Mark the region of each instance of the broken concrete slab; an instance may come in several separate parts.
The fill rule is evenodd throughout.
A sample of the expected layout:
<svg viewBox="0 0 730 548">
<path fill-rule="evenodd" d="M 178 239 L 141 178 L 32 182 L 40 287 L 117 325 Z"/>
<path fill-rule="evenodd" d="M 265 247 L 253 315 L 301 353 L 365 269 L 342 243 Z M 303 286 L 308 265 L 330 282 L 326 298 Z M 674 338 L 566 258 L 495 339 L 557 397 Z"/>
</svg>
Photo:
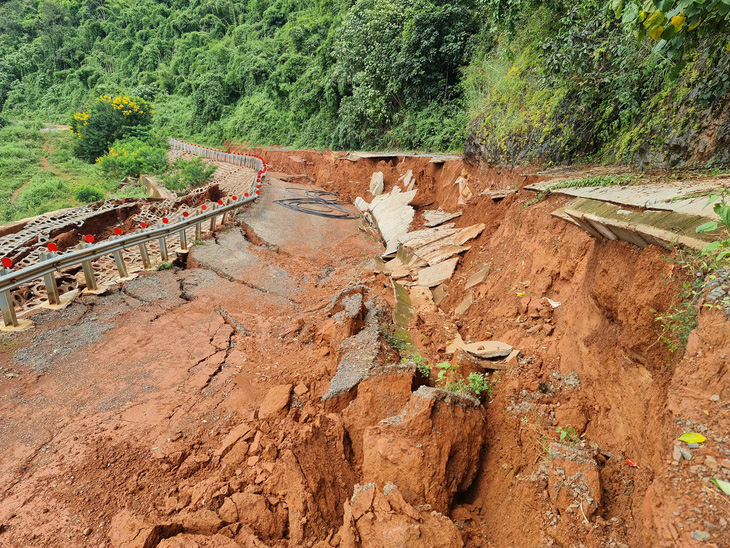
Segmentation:
<svg viewBox="0 0 730 548">
<path fill-rule="evenodd" d="M 424 226 L 429 227 L 435 227 L 455 218 L 462 216 L 462 211 L 458 211 L 453 213 L 446 212 L 440 209 L 436 210 L 426 210 L 422 213 L 425 221 Z"/>
<path fill-rule="evenodd" d="M 475 273 L 467 279 L 464 289 L 467 290 L 473 287 L 482 283 L 486 280 L 489 275 L 491 267 L 491 263 L 486 264 Z"/>
<path fill-rule="evenodd" d="M 386 249 L 382 256 L 387 256 L 396 252 L 399 244 L 398 239 L 406 234 L 415 214 L 415 210 L 409 204 L 416 195 L 416 190 L 402 193 L 397 186 L 389 193 L 378 195 L 370 204 L 370 210 L 377 227 L 386 244 Z"/>
<path fill-rule="evenodd" d="M 445 299 L 448 295 L 448 288 L 443 284 L 431 290 L 434 304 L 438 307 Z"/>
<path fill-rule="evenodd" d="M 462 366 L 474 365 L 481 369 L 499 371 L 503 371 L 509 369 L 507 363 L 503 360 L 494 360 L 485 358 L 481 358 L 470 353 L 464 350 L 464 348 L 460 348 L 455 351 L 455 357 L 458 364 Z"/>
<path fill-rule="evenodd" d="M 497 341 L 480 341 L 478 342 L 470 343 L 463 346 L 463 350 L 483 359 L 506 357 L 512 352 L 513 347 L 505 343 Z"/>
<path fill-rule="evenodd" d="M 393 313 L 393 322 L 395 325 L 404 329 L 408 327 L 408 323 L 413 317 L 415 313 L 412 301 L 408 291 L 400 284 L 392 280 L 392 285 L 394 293 L 395 305 Z"/>
<path fill-rule="evenodd" d="M 518 190 L 508 189 L 489 189 L 481 192 L 479 195 L 482 196 L 489 196 L 494 202 L 500 201 L 510 195 L 518 193 Z"/>
<path fill-rule="evenodd" d="M 369 189 L 371 194 L 374 196 L 377 196 L 383 193 L 384 187 L 384 176 L 382 172 L 374 172 L 372 175 Z"/>
<path fill-rule="evenodd" d="M 474 296 L 473 292 L 468 292 L 466 296 L 454 311 L 454 316 L 459 319 L 474 303 Z"/>
<path fill-rule="evenodd" d="M 354 203 L 355 207 L 362 213 L 369 211 L 369 204 L 363 198 L 359 197 L 355 198 Z"/>
<path fill-rule="evenodd" d="M 447 344 L 445 354 L 451 355 L 462 349 L 466 344 L 459 333 L 456 333 L 453 340 L 451 344 Z"/>
<path fill-rule="evenodd" d="M 439 285 L 452 277 L 459 259 L 459 257 L 455 257 L 432 266 L 430 266 L 418 272 L 418 285 L 426 287 L 433 287 Z"/>
<path fill-rule="evenodd" d="M 594 200 L 579 198 L 552 214 L 575 224 L 596 238 L 619 239 L 641 247 L 650 244 L 666 248 L 671 248 L 678 244 L 695 249 L 700 250 L 715 239 L 717 235 L 696 233 L 696 228 L 709 221 L 709 217 L 690 215 L 667 211 L 628 211 L 616 205 Z"/>
<path fill-rule="evenodd" d="M 431 229 L 427 229 L 432 231 L 423 234 L 417 238 L 407 240 L 403 245 L 410 251 L 427 262 L 431 266 L 432 266 L 454 255 L 467 251 L 471 247 L 463 245 L 465 242 L 478 236 L 485 228 L 485 224 L 481 224 L 459 229 L 447 229 L 443 230 Z"/>
</svg>

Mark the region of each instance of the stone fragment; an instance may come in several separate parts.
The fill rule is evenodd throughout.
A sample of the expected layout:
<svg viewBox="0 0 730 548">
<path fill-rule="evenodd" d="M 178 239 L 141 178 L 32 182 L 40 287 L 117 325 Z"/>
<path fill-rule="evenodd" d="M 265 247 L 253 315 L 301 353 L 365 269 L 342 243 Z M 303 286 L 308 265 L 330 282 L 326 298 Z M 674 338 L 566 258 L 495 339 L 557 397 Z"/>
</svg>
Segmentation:
<svg viewBox="0 0 730 548">
<path fill-rule="evenodd" d="M 513 348 L 509 345 L 505 343 L 497 341 L 480 341 L 463 345 L 463 350 L 483 359 L 506 357 L 512 352 Z"/>
<path fill-rule="evenodd" d="M 240 439 L 248 433 L 252 429 L 246 424 L 240 424 L 232 429 L 224 439 L 214 453 L 214 456 L 221 457 L 225 456 L 236 443 Z"/>
<path fill-rule="evenodd" d="M 301 397 L 309 391 L 308 387 L 303 383 L 301 382 L 294 387 L 294 393 L 298 396 L 296 397 Z"/>
<path fill-rule="evenodd" d="M 452 342 L 446 346 L 445 353 L 447 355 L 451 355 L 462 349 L 466 344 L 463 340 L 459 333 L 456 333 Z"/>
<path fill-rule="evenodd" d="M 259 408 L 259 419 L 266 419 L 276 417 L 282 417 L 286 415 L 286 411 L 289 404 L 292 384 L 278 385 L 270 390 L 265 397 Z"/>
<path fill-rule="evenodd" d="M 682 446 L 678 446 L 681 454 L 681 457 L 689 462 L 692 458 L 692 453 L 686 448 Z"/>
<path fill-rule="evenodd" d="M 108 535 L 112 548 L 146 548 L 150 546 L 157 546 L 161 539 L 178 534 L 184 529 L 177 523 L 167 523 L 154 525 L 143 520 L 126 509 L 119 512 L 112 518 Z"/>
<path fill-rule="evenodd" d="M 486 264 L 475 273 L 469 277 L 465 285 L 464 289 L 467 290 L 473 287 L 482 283 L 486 280 L 489 275 L 491 267 L 491 264 Z"/>
<path fill-rule="evenodd" d="M 384 176 L 382 172 L 374 172 L 372 175 L 369 189 L 371 194 L 375 197 L 383 193 L 384 187 Z"/>
<path fill-rule="evenodd" d="M 580 507 L 586 518 L 590 519 L 600 505 L 602 492 L 598 467 L 594 458 L 584 449 L 559 443 L 550 444 L 549 463 L 548 489 L 550 497 L 563 514 L 570 508 Z M 576 515 L 581 516 L 581 512 Z"/>
<path fill-rule="evenodd" d="M 680 462 L 683 458 L 681 450 L 679 445 L 674 445 L 673 447 L 672 460 Z"/>
<path fill-rule="evenodd" d="M 720 464 L 721 464 L 722 467 L 726 469 L 730 469 L 730 459 L 723 459 Z"/>
<path fill-rule="evenodd" d="M 717 461 L 714 457 L 710 456 L 706 456 L 705 458 L 704 465 L 708 467 L 712 472 L 714 472 L 718 471 L 720 467 Z"/>
<path fill-rule="evenodd" d="M 720 396 L 717 394 L 713 395 L 712 395 L 710 399 L 715 402 L 716 402 L 720 400 Z"/>
<path fill-rule="evenodd" d="M 265 496 L 252 493 L 235 493 L 230 497 L 237 509 L 238 513 L 238 521 L 243 524 L 250 526 L 257 535 L 264 539 L 278 539 L 283 537 L 286 527 L 288 516 L 284 510 L 273 512 L 269 509 Z"/>
<path fill-rule="evenodd" d="M 710 540 L 711 540 L 711 536 L 708 532 L 704 531 L 693 531 L 691 534 L 691 538 L 698 541 L 702 542 L 706 542 Z"/>
<path fill-rule="evenodd" d="M 235 504 L 231 499 L 227 497 L 224 501 L 223 505 L 218 509 L 218 515 L 224 522 L 229 523 L 233 523 L 238 521 L 238 512 L 237 508 Z"/>
<path fill-rule="evenodd" d="M 452 277 L 459 259 L 458 256 L 443 262 L 423 269 L 418 272 L 418 285 L 426 287 L 433 287 L 439 285 Z"/>
<path fill-rule="evenodd" d="M 450 519 L 442 514 L 425 508 L 419 511 L 405 500 L 398 487 L 390 483 L 381 488 L 372 483 L 363 486 L 357 485 L 351 499 L 345 503 L 344 525 L 341 530 L 341 540 L 339 544 L 340 548 L 388 548 L 395 547 L 422 548 L 462 548 L 464 544 L 458 529 Z"/>
<path fill-rule="evenodd" d="M 363 435 L 366 429 L 377 424 L 384 419 L 398 414 L 409 401 L 415 374 L 412 370 L 400 370 L 373 376 L 362 381 L 357 387 L 357 396 L 342 413 L 343 423 L 351 441 L 352 447 L 356 462 L 361 464 L 363 459 Z"/>
<path fill-rule="evenodd" d="M 189 533 L 207 535 L 215 534 L 225 524 L 218 514 L 208 509 L 202 509 L 195 512 L 182 515 L 182 524 L 185 532 Z"/>
<path fill-rule="evenodd" d="M 478 400 L 444 390 L 423 386 L 410 395 L 410 400 L 401 413 L 383 420 L 376 425 L 366 429 L 363 438 L 364 457 L 361 477 L 382 487 L 391 482 L 398 486 L 407 502 L 412 505 L 429 504 L 437 511 L 447 512 L 456 493 L 466 490 L 471 484 L 479 468 L 481 447 L 484 439 L 484 417 Z"/>
</svg>

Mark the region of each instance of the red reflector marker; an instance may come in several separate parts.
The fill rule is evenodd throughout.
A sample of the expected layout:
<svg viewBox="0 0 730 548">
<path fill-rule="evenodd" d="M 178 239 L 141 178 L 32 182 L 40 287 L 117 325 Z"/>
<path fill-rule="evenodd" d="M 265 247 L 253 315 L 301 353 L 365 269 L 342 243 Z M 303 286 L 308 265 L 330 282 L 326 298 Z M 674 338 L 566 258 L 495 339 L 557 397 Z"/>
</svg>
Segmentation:
<svg viewBox="0 0 730 548">
<path fill-rule="evenodd" d="M 187 218 L 189 215 L 190 214 L 186 211 L 182 213 L 183 217 Z"/>
<path fill-rule="evenodd" d="M 6 268 L 12 268 L 13 263 L 11 259 L 6 257 L 3 257 L 1 261 L 2 266 Z"/>
<path fill-rule="evenodd" d="M 143 229 L 147 228 L 147 223 L 143 222 L 141 224 L 140 222 L 140 227 Z"/>
<path fill-rule="evenodd" d="M 117 228 L 114 229 L 114 233 L 117 235 L 121 235 L 122 233 L 122 229 L 117 227 Z"/>
<path fill-rule="evenodd" d="M 47 248 L 49 252 L 56 252 L 58 251 L 58 247 L 56 244 L 50 243 L 52 244 L 48 244 Z"/>
<path fill-rule="evenodd" d="M 169 221 L 168 218 L 164 217 L 163 218 L 162 220 L 163 224 L 168 224 Z"/>
<path fill-rule="evenodd" d="M 92 235 L 88 235 L 85 237 L 85 241 L 88 243 L 93 243 L 94 241 L 94 236 Z"/>
</svg>

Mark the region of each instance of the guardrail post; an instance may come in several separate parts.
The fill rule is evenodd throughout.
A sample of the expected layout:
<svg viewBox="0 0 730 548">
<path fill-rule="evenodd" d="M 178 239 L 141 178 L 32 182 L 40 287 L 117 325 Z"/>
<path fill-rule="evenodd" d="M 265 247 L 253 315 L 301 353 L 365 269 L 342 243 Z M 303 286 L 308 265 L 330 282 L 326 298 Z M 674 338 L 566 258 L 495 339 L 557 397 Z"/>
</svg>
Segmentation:
<svg viewBox="0 0 730 548">
<path fill-rule="evenodd" d="M 94 277 L 93 266 L 90 260 L 85 260 L 87 261 L 82 261 L 82 268 L 85 280 L 87 286 L 87 290 L 92 291 L 98 291 L 98 286 Z M 86 248 L 91 246 L 85 244 L 82 248 Z"/>
<path fill-rule="evenodd" d="M 180 242 L 180 247 L 181 251 L 188 251 L 188 247 L 186 233 L 185 229 L 184 228 L 179 232 Z"/>
<path fill-rule="evenodd" d="M 202 240 L 202 223 L 200 222 L 195 225 L 195 240 L 196 242 Z M 202 214 L 202 210 L 197 210 L 196 212 L 196 216 Z"/>
<path fill-rule="evenodd" d="M 168 262 L 169 259 L 167 246 L 166 237 L 162 236 L 164 237 L 159 238 L 160 251 L 161 257 L 162 262 Z"/>
<path fill-rule="evenodd" d="M 128 273 L 121 250 L 119 250 L 112 253 L 118 270 L 119 276 L 122 280 L 128 278 Z"/>
<path fill-rule="evenodd" d="M 53 273 L 50 273 L 43 276 L 44 282 L 46 289 L 49 305 L 61 305 L 60 298 L 56 280 Z M 55 257 L 55 253 L 49 253 L 42 251 L 39 253 L 40 261 L 45 261 Z"/>
<path fill-rule="evenodd" d="M 216 217 L 214 214 L 211 218 L 210 228 L 210 232 L 213 233 L 215 232 L 216 222 Z M 214 212 L 217 208 L 217 204 L 213 204 L 212 208 Z"/>
<path fill-rule="evenodd" d="M 144 270 L 151 270 L 152 268 L 146 244 L 145 242 L 139 244 L 139 248 Z"/>
<path fill-rule="evenodd" d="M 19 323 L 16 316 L 14 308 L 14 304 L 12 299 L 12 295 L 10 291 L 0 292 L 0 309 L 2 313 L 3 322 L 6 327 L 18 327 Z M 0 266 L 0 276 L 2 276 L 10 274 L 11 270 Z"/>
</svg>

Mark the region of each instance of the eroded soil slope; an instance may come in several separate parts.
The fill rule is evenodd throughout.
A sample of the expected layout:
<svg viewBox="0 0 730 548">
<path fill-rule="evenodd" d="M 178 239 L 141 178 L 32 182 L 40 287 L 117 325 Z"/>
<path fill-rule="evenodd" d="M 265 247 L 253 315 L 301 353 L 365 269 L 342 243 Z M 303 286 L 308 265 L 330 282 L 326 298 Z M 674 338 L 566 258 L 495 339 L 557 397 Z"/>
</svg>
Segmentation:
<svg viewBox="0 0 730 548">
<path fill-rule="evenodd" d="M 491 377 L 496 384 L 491 401 L 441 390 L 435 366 L 428 378 L 406 357 L 392 328 L 393 290 L 390 278 L 376 271 L 372 258 L 383 250 L 373 232 L 363 223 L 309 216 L 279 207 L 272 200 L 289 196 L 294 183 L 269 180 L 260 202 L 238 216 L 238 222 L 192 250 L 185 268 L 146 275 L 105 296 L 84 296 L 65 311 L 35 314 L 36 330 L 2 339 L 0 510 L 0 546 L 623 546 L 728 545 L 728 498 L 706 480 L 730 476 L 728 323 L 721 312 L 704 311 L 681 360 L 658 341 L 661 327 L 655 318 L 672 306 L 685 273 L 658 248 L 600 242 L 549 214 L 562 202 L 556 197 L 526 209 L 532 194 L 518 192 L 496 203 L 482 190 L 520 188 L 538 177 L 418 158 L 341 161 L 302 152 L 263 152 L 271 168 L 299 182 L 311 181 L 350 199 L 366 196 L 372 171 L 383 171 L 387 190 L 410 169 L 416 178 L 416 227 L 425 209 L 463 210 L 456 227 L 485 223 L 486 228 L 461 257 L 439 308 L 422 302 L 408 329 L 425 364 L 451 361 L 463 375 L 480 369 L 446 353 L 455 339 L 504 341 L 522 352 Z M 674 440 L 685 431 L 703 432 L 708 441 L 689 452 L 693 460 L 676 459 Z M 465 280 L 489 263 L 489 275 L 472 289 L 474 303 L 461 316 L 453 313 L 466 297 Z M 466 169 L 474 197 L 461 206 L 455 179 Z"/>
</svg>

